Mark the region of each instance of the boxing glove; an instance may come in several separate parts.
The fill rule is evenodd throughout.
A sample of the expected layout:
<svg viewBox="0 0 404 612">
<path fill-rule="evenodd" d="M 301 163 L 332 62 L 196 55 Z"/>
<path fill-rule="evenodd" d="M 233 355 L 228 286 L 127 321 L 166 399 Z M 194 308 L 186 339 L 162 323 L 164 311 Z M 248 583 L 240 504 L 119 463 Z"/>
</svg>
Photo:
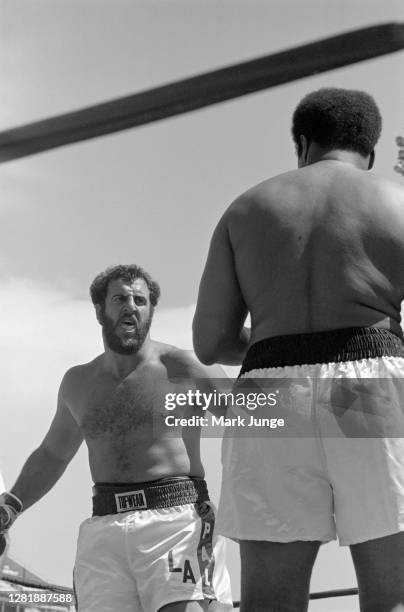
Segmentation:
<svg viewBox="0 0 404 612">
<path fill-rule="evenodd" d="M 17 517 L 23 510 L 23 505 L 20 499 L 12 493 L 5 492 L 0 495 L 0 535 L 3 535 L 10 527 Z"/>
</svg>

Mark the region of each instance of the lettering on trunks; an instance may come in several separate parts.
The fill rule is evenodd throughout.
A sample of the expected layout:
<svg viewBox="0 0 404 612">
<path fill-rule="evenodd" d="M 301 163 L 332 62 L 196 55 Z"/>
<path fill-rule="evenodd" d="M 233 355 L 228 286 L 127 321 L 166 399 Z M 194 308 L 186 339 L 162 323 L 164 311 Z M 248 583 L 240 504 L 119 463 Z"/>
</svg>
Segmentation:
<svg viewBox="0 0 404 612">
<path fill-rule="evenodd" d="M 213 584 L 213 576 L 215 565 L 215 559 L 213 549 L 214 515 L 214 511 L 210 504 L 205 502 L 198 506 L 198 512 L 201 518 L 202 525 L 201 526 L 200 538 L 198 546 L 197 555 L 200 573 L 202 577 L 202 587 L 205 598 L 216 599 Z"/>
<path fill-rule="evenodd" d="M 184 563 L 184 570 L 183 581 L 184 583 L 190 580 L 194 585 L 196 582 L 191 566 L 190 562 L 187 558 Z"/>
<path fill-rule="evenodd" d="M 178 572 L 183 573 L 183 583 L 190 581 L 194 584 L 196 584 L 195 576 L 192 569 L 191 564 L 189 559 L 185 559 L 184 564 L 184 568 L 174 566 L 173 553 L 171 549 L 168 554 L 168 564 L 170 572 Z"/>
<path fill-rule="evenodd" d="M 168 554 L 168 559 L 169 571 L 172 572 L 182 572 L 182 568 L 180 567 L 174 567 L 173 557 L 173 553 L 171 549 Z"/>
<path fill-rule="evenodd" d="M 205 540 L 207 536 L 210 532 L 211 530 L 211 525 L 209 522 L 205 522 L 204 521 L 203 526 L 202 540 Z"/>
<path fill-rule="evenodd" d="M 135 491 L 131 491 L 119 494 L 115 494 L 115 498 L 116 502 L 117 512 L 125 512 L 129 510 L 147 509 L 147 504 L 145 495 L 144 490 L 137 490 Z"/>
</svg>

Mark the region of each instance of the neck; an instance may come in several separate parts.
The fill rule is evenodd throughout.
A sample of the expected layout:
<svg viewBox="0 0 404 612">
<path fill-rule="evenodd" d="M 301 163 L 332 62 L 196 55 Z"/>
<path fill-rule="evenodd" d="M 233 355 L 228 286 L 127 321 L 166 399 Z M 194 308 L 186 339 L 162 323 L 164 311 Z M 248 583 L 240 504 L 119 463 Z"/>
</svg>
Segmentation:
<svg viewBox="0 0 404 612">
<path fill-rule="evenodd" d="M 364 157 L 359 153 L 352 151 L 342 150 L 338 149 L 332 150 L 325 150 L 317 145 L 316 143 L 310 143 L 309 149 L 308 151 L 306 165 L 313 164 L 322 161 L 334 161 L 349 164 L 359 169 L 368 170 L 369 168 L 369 157 Z"/>
<path fill-rule="evenodd" d="M 121 379 L 126 377 L 131 372 L 137 368 L 149 358 L 152 348 L 152 341 L 148 335 L 145 340 L 140 349 L 135 353 L 127 355 L 117 353 L 109 348 L 104 341 L 104 347 L 105 351 L 103 357 L 103 365 L 106 371 L 116 378 Z"/>
</svg>

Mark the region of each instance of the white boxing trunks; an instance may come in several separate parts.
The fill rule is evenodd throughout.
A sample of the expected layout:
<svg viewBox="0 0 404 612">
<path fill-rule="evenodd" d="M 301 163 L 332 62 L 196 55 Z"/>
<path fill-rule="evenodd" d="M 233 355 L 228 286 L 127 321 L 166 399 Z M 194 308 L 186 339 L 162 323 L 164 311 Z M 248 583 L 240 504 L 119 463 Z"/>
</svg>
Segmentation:
<svg viewBox="0 0 404 612">
<path fill-rule="evenodd" d="M 351 328 L 336 331 L 271 338 L 253 345 L 247 355 L 236 387 L 263 392 L 270 388 L 277 396 L 277 403 L 266 409 L 270 416 L 283 419 L 284 427 L 276 429 L 252 427 L 248 434 L 236 427 L 226 430 L 222 448 L 223 473 L 221 495 L 216 526 L 217 532 L 236 540 L 263 540 L 283 543 L 303 540 L 327 542 L 338 536 L 340 545 L 351 545 L 404 531 L 404 364 L 402 340 L 388 331 L 371 328 Z M 241 411 L 233 406 L 234 415 Z"/>
<path fill-rule="evenodd" d="M 232 603 L 229 578 L 224 561 L 224 540 L 214 534 L 214 511 L 208 496 L 205 482 L 201 479 L 167 478 L 153 482 L 119 485 L 101 484 L 94 487 L 95 494 L 93 498 L 94 515 L 82 523 L 79 534 L 74 572 L 74 582 L 78 612 L 156 612 L 164 606 L 177 601 L 216 600 L 228 605 L 222 610 L 232 610 Z"/>
</svg>

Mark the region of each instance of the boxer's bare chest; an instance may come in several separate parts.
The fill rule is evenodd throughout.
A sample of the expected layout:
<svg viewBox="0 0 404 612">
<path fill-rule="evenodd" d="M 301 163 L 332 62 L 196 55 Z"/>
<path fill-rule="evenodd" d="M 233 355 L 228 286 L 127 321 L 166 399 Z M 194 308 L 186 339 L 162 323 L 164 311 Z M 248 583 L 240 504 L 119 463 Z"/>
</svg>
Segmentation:
<svg viewBox="0 0 404 612">
<path fill-rule="evenodd" d="M 93 376 L 86 386 L 76 390 L 74 401 L 74 408 L 75 416 L 81 427 L 85 439 L 122 441 L 145 435 L 145 431 L 151 431 L 156 422 L 165 411 L 164 405 L 165 395 L 172 389 L 172 384 L 168 379 L 165 369 L 160 367 L 148 367 L 132 373 L 119 382 L 107 376 Z"/>
</svg>

